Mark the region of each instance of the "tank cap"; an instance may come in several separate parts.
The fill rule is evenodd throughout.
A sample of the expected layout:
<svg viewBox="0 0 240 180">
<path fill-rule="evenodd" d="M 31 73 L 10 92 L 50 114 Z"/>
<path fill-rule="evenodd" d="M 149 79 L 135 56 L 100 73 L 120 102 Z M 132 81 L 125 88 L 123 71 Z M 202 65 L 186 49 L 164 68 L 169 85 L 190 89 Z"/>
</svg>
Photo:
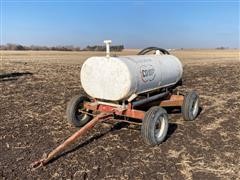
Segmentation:
<svg viewBox="0 0 240 180">
<path fill-rule="evenodd" d="M 113 42 L 110 40 L 104 40 L 104 42 L 106 45 L 106 57 L 110 57 L 110 44 Z"/>
<path fill-rule="evenodd" d="M 156 50 L 155 53 L 156 55 L 160 55 L 160 53 L 161 55 L 160 50 Z"/>
</svg>

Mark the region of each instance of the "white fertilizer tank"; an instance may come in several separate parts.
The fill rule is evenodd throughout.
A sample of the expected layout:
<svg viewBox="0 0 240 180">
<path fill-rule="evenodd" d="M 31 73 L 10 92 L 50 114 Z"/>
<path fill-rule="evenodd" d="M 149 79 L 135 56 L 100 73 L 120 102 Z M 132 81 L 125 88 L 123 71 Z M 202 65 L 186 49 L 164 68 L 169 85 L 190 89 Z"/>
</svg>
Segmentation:
<svg viewBox="0 0 240 180">
<path fill-rule="evenodd" d="M 182 65 L 178 58 L 172 55 L 169 55 L 157 53 L 153 55 L 138 55 L 130 56 L 110 57 L 108 51 L 108 55 L 105 57 L 91 57 L 86 60 L 83 65 L 81 70 L 80 77 L 83 88 L 88 95 L 94 98 L 112 101 L 126 100 L 131 96 L 149 92 L 166 87 L 174 85 L 180 81 L 182 77 L 183 70 Z"/>
</svg>

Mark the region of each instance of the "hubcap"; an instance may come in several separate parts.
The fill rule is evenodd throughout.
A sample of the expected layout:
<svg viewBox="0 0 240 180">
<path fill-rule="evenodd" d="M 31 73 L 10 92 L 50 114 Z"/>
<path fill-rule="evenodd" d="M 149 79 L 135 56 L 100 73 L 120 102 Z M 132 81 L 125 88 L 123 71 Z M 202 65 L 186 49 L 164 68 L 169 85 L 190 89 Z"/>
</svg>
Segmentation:
<svg viewBox="0 0 240 180">
<path fill-rule="evenodd" d="M 76 115 L 79 121 L 81 121 L 83 119 L 87 118 L 88 115 L 84 113 L 80 112 L 84 110 L 84 106 L 83 108 L 82 104 L 80 104 L 78 109 L 76 113 Z M 79 110 L 80 110 L 80 111 L 79 112 Z M 86 109 L 86 111 L 87 111 L 87 110 Z"/>
<path fill-rule="evenodd" d="M 163 116 L 161 116 L 158 121 L 157 123 L 156 121 L 155 132 L 155 136 L 158 140 L 159 139 L 162 137 L 164 130 L 164 129 L 166 125 L 165 117 Z"/>
<path fill-rule="evenodd" d="M 196 117 L 198 112 L 199 106 L 199 101 L 198 98 L 195 102 L 194 104 L 193 102 L 193 106 L 192 111 L 194 117 Z"/>
</svg>

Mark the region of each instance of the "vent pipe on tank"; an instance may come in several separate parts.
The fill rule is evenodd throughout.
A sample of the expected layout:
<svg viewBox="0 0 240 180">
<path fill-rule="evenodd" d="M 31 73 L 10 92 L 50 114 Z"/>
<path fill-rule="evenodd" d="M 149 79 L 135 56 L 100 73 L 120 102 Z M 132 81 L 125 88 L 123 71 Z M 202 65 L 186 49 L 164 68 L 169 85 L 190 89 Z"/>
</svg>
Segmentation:
<svg viewBox="0 0 240 180">
<path fill-rule="evenodd" d="M 110 57 L 110 44 L 113 42 L 110 40 L 104 40 L 104 42 L 106 45 L 106 57 Z"/>
</svg>

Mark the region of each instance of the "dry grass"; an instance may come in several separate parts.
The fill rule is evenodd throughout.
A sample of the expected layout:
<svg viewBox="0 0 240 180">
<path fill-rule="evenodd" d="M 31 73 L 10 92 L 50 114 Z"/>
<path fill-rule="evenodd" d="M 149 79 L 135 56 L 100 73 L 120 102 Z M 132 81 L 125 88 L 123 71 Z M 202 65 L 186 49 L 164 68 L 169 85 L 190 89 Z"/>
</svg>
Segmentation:
<svg viewBox="0 0 240 180">
<path fill-rule="evenodd" d="M 33 62 L 38 63 L 36 62 L 43 63 L 43 62 L 50 63 L 65 63 L 70 64 L 81 63 L 87 58 L 91 56 L 101 56 L 105 55 L 105 52 L 91 52 L 87 51 L 77 52 L 50 51 L 0 51 L 2 61 L 12 61 L 21 60 L 21 62 Z M 240 50 L 175 50 L 170 53 L 175 55 L 181 59 L 185 63 L 203 63 L 220 62 L 225 62 L 240 61 Z M 112 52 L 113 55 L 133 55 L 137 54 L 140 50 L 136 49 L 127 49 L 121 52 Z"/>
</svg>

